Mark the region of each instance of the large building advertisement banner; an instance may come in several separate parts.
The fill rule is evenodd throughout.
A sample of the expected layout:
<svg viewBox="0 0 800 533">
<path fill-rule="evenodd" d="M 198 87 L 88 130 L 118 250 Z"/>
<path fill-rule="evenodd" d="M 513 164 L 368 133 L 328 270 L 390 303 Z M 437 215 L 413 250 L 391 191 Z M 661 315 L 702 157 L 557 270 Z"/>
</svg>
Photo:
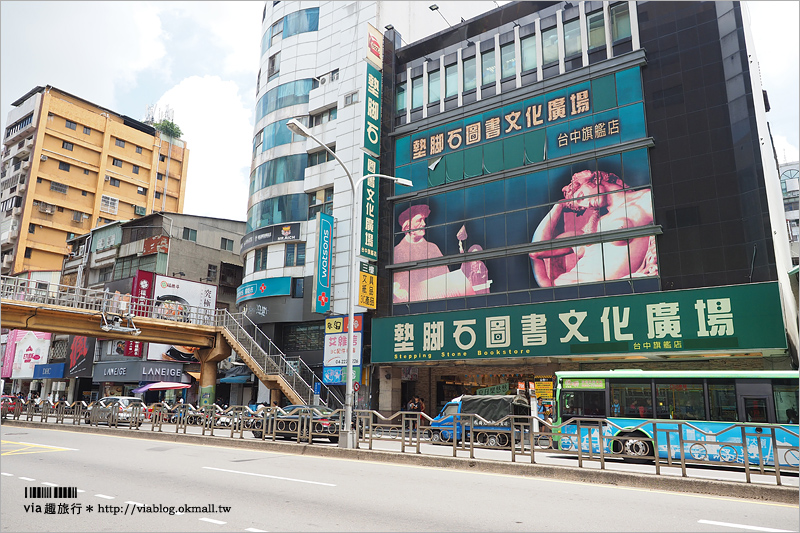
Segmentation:
<svg viewBox="0 0 800 533">
<path fill-rule="evenodd" d="M 17 341 L 13 364 L 12 379 L 31 379 L 33 378 L 36 365 L 47 363 L 47 358 L 50 346 L 50 342 L 51 334 L 27 331 L 23 337 Z"/>
<path fill-rule="evenodd" d="M 594 354 L 671 354 L 683 352 L 739 352 L 786 349 L 786 340 L 777 283 L 772 282 L 702 289 L 696 289 L 491 308 L 375 319 L 373 323 L 372 363 L 512 358 L 546 356 L 574 356 Z"/>
</svg>

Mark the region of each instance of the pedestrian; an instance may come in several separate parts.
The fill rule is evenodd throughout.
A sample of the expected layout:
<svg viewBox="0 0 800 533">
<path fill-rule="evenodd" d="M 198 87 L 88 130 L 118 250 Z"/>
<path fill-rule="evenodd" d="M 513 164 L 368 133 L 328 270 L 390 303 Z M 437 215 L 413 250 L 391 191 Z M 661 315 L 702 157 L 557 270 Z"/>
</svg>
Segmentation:
<svg viewBox="0 0 800 533">
<path fill-rule="evenodd" d="M 423 423 L 422 413 L 426 412 L 425 411 L 425 403 L 424 398 L 420 397 L 419 396 L 418 410 L 420 413 L 420 425 L 424 424 Z"/>
<path fill-rule="evenodd" d="M 619 398 L 615 397 L 613 400 L 612 406 L 611 407 L 611 411 L 613 416 L 620 416 L 621 412 L 621 407 L 620 403 Z"/>
</svg>

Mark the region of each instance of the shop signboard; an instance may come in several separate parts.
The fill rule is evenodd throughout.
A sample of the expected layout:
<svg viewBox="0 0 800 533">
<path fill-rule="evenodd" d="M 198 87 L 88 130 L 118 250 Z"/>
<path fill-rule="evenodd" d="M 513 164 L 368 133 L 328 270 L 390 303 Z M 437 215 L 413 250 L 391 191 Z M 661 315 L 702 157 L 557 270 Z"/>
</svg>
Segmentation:
<svg viewBox="0 0 800 533">
<path fill-rule="evenodd" d="M 324 314 L 330 310 L 331 284 L 331 274 L 333 221 L 333 217 L 320 211 L 316 216 L 317 236 L 318 234 L 317 247 L 312 298 L 312 312 Z"/>
<path fill-rule="evenodd" d="M 508 383 L 503 383 L 496 385 L 475 390 L 475 395 L 505 395 L 508 391 L 509 387 Z"/>
<path fill-rule="evenodd" d="M 776 281 L 731 286 L 659 292 L 458 311 L 380 318 L 373 320 L 372 362 L 459 361 L 471 359 L 499 359 L 528 357 L 621 354 L 647 355 L 704 352 L 742 353 L 765 350 L 782 350 L 787 347 L 778 287 Z"/>
<path fill-rule="evenodd" d="M 342 385 L 346 384 L 346 366 L 339 366 L 335 367 L 325 367 L 323 370 L 323 383 L 333 385 Z M 352 371 L 353 383 L 360 383 L 361 379 L 361 366 L 353 366 Z"/>
<path fill-rule="evenodd" d="M 84 377 L 90 377 L 92 374 L 92 367 L 96 343 L 96 339 L 92 337 L 80 336 L 70 336 L 68 342 L 68 365 L 65 371 L 65 377 L 71 378 Z"/>
<path fill-rule="evenodd" d="M 360 262 L 359 269 L 359 294 L 358 305 L 370 309 L 376 309 L 377 285 L 377 265 L 365 262 Z"/>
<path fill-rule="evenodd" d="M 184 375 L 182 364 L 168 362 L 126 361 L 124 362 L 100 362 L 95 364 L 92 375 L 93 382 L 157 382 L 161 381 L 182 382 Z"/>
<path fill-rule="evenodd" d="M 23 337 L 17 341 L 11 378 L 16 379 L 31 379 L 33 378 L 36 365 L 46 363 L 50 345 L 51 334 L 27 331 Z"/>
<path fill-rule="evenodd" d="M 337 333 L 335 334 L 326 334 L 323 355 L 324 367 L 339 366 L 343 366 L 347 365 L 347 345 L 348 333 Z M 354 332 L 352 335 L 352 364 L 355 366 L 361 364 L 362 345 L 362 332 Z"/>
<path fill-rule="evenodd" d="M 39 364 L 35 366 L 33 377 L 35 379 L 59 379 L 64 377 L 64 373 L 65 363 L 53 363 L 51 364 Z"/>
<path fill-rule="evenodd" d="M 286 224 L 273 225 L 255 230 L 242 237 L 241 244 L 240 253 L 244 253 L 253 248 L 276 242 L 300 242 L 300 223 L 288 223 Z"/>
<path fill-rule="evenodd" d="M 376 158 L 380 158 L 380 132 L 382 85 L 382 75 L 380 70 L 375 67 L 372 63 L 366 62 L 366 91 L 364 121 L 364 151 Z"/>
<path fill-rule="evenodd" d="M 377 260 L 378 216 L 378 178 L 370 175 L 374 174 L 378 174 L 380 170 L 379 161 L 369 155 L 364 154 L 364 163 L 362 176 L 369 176 L 362 183 L 362 205 L 361 220 L 360 247 L 359 254 L 372 260 Z"/>
<path fill-rule="evenodd" d="M 245 301 L 253 299 L 275 296 L 287 296 L 291 294 L 291 277 L 280 277 L 278 278 L 267 278 L 251 281 L 240 285 L 237 289 L 237 305 Z"/>
</svg>

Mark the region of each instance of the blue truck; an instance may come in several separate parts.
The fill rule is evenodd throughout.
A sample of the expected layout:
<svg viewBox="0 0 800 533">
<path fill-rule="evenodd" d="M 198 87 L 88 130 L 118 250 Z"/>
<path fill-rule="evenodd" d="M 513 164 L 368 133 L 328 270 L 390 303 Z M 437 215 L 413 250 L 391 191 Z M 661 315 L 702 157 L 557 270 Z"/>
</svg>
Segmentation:
<svg viewBox="0 0 800 533">
<path fill-rule="evenodd" d="M 431 422 L 431 442 L 436 443 L 452 442 L 453 436 L 459 441 L 463 438 L 470 439 L 470 432 L 475 443 L 479 445 L 504 447 L 510 443 L 512 415 L 531 416 L 531 405 L 524 395 L 462 395 L 445 404 L 439 414 Z"/>
</svg>

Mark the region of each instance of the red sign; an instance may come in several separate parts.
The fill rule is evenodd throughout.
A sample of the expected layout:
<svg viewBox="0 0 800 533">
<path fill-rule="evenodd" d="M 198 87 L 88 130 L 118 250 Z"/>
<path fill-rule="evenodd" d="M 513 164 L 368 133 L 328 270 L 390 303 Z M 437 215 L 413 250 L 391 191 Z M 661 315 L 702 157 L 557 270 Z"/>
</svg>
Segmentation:
<svg viewBox="0 0 800 533">
<path fill-rule="evenodd" d="M 150 237 L 144 240 L 143 247 L 143 255 L 148 255 L 156 253 L 168 253 L 169 249 L 169 236 L 160 235 L 158 236 Z"/>
<path fill-rule="evenodd" d="M 360 383 L 356 381 L 353 384 L 353 388 L 355 392 L 358 392 L 360 388 Z"/>
</svg>

